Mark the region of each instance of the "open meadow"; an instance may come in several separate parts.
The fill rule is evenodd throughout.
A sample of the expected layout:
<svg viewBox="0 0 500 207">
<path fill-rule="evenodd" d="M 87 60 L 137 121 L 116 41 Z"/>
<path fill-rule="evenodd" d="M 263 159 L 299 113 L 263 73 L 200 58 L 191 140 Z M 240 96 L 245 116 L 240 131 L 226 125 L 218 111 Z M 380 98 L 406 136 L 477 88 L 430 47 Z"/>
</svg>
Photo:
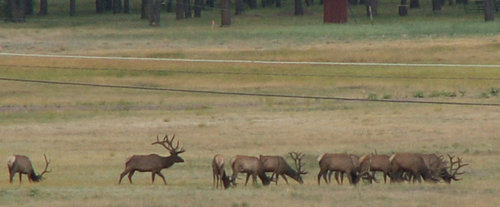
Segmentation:
<svg viewBox="0 0 500 207">
<path fill-rule="evenodd" d="M 500 107 L 459 105 L 346 101 L 305 98 L 285 98 L 258 96 L 243 96 L 46 84 L 0 80 L 0 175 L 0 206 L 31 206 L 42 207 L 73 206 L 286 206 L 290 207 L 317 206 L 500 206 Z M 149 27 L 146 21 L 140 20 L 136 1 L 132 15 L 93 14 L 92 3 L 78 4 L 77 17 L 66 17 L 64 1 L 49 1 L 49 15 L 45 17 L 30 16 L 24 24 L 0 23 L 0 53 L 21 53 L 133 57 L 292 61 L 466 64 L 471 66 L 370 66 L 348 65 L 274 64 L 95 59 L 11 56 L 0 54 L 0 78 L 77 82 L 141 87 L 310 96 L 354 98 L 368 100 L 397 100 L 500 104 L 500 68 L 474 65 L 500 65 L 500 23 L 483 23 L 481 14 L 465 14 L 461 5 L 445 6 L 440 13 L 432 13 L 430 2 L 422 1 L 422 9 L 410 12 L 410 16 L 401 18 L 393 7 L 400 1 L 380 1 L 380 17 L 376 17 L 373 26 L 365 15 L 363 6 L 353 7 L 359 23 L 350 22 L 344 25 L 323 25 L 320 5 L 309 7 L 305 17 L 292 16 L 293 2 L 287 2 L 282 10 L 258 9 L 233 18 L 233 26 L 227 28 L 211 27 L 211 21 L 220 19 L 217 9 L 203 11 L 203 18 L 174 21 L 175 14 L 162 13 L 161 27 Z M 370 153 L 419 152 L 458 155 L 468 164 L 459 182 L 408 184 L 360 183 L 356 186 L 331 184 L 318 186 L 316 178 L 319 170 L 317 157 L 326 152 L 350 153 L 361 155 Z M 213 190 L 211 160 L 217 152 L 228 158 L 238 154 L 257 156 L 261 154 L 283 155 L 291 165 L 290 151 L 303 152 L 306 172 L 303 186 L 289 178 L 290 184 L 253 185 L 243 186 L 244 176 L 240 174 L 237 187 L 226 190 Z M 136 172 L 132 186 L 126 179 L 118 186 L 118 180 L 127 159 L 134 154 L 169 154 L 166 150 L 151 143 L 164 134 L 175 135 L 187 152 L 180 154 L 185 161 L 162 171 L 166 178 L 167 186 L 159 178 L 151 185 L 151 174 Z M 13 154 L 28 155 L 38 172 L 44 169 L 43 153 L 50 157 L 52 170 L 42 182 L 29 184 L 26 176 L 20 185 L 17 178 L 10 184 L 4 159 Z M 232 173 L 227 163 L 225 172 Z"/>
</svg>

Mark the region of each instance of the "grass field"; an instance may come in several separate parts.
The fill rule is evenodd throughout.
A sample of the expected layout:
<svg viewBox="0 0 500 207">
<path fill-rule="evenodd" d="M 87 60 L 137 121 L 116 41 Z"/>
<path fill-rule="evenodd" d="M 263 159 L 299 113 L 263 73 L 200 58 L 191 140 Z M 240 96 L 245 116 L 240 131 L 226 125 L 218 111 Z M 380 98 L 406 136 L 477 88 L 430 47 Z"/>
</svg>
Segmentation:
<svg viewBox="0 0 500 207">
<path fill-rule="evenodd" d="M 15 154 L 29 155 L 37 170 L 42 170 L 44 152 L 50 157 L 52 170 L 41 183 L 29 184 L 25 176 L 22 184 L 9 184 L 6 163 L 0 171 L 0 206 L 332 206 L 500 206 L 500 164 L 500 107 L 384 103 L 239 96 L 68 86 L 0 81 L 0 158 Z M 353 7 L 360 24 L 322 25 L 321 6 L 308 7 L 308 14 L 300 18 L 287 15 L 293 8 L 289 1 L 282 10 L 258 9 L 233 18 L 233 26 L 228 28 L 211 27 L 210 20 L 219 18 L 216 10 L 205 11 L 204 18 L 175 21 L 173 15 L 163 13 L 160 27 L 152 28 L 138 18 L 137 9 L 132 15 L 93 14 L 91 4 L 77 4 L 77 17 L 67 18 L 64 1 L 49 1 L 49 15 L 45 17 L 30 17 L 25 24 L 0 23 L 0 52 L 85 55 L 301 61 L 337 61 L 360 62 L 500 64 L 500 23 L 483 23 L 481 14 L 464 14 L 461 6 L 444 6 L 442 13 L 432 13 L 429 2 L 422 2 L 422 9 L 410 11 L 410 17 L 400 18 L 392 7 L 399 2 L 381 1 L 380 15 L 372 26 L 363 13 L 364 6 Z M 290 65 L 207 63 L 17 57 L 0 55 L 0 77 L 155 87 L 240 92 L 360 98 L 485 103 L 499 104 L 500 68 L 460 67 L 407 67 Z M 346 152 L 360 155 L 375 152 L 387 154 L 404 151 L 448 153 L 461 156 L 469 164 L 462 181 L 449 184 L 401 184 L 317 185 L 316 176 L 319 170 L 316 158 L 324 152 Z M 291 151 L 305 152 L 305 184 L 300 185 L 290 179 L 290 184 L 241 186 L 224 191 L 213 189 L 210 163 L 214 154 L 221 153 L 228 159 L 237 154 L 255 155 L 266 154 L 286 155 Z M 149 173 L 135 173 L 133 186 L 126 181 L 118 185 L 119 174 L 123 171 L 125 160 L 133 154 L 169 154 L 160 147 L 151 145 L 156 135 L 175 134 L 187 151 L 181 155 L 187 161 L 162 171 L 167 181 L 166 187 L 158 180 L 151 185 Z"/>
</svg>

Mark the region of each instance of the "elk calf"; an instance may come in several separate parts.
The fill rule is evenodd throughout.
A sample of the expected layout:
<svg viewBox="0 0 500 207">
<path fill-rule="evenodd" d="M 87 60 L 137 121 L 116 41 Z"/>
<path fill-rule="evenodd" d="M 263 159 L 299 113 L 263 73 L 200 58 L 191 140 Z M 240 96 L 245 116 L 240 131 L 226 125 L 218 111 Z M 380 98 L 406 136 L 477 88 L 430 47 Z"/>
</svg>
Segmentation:
<svg viewBox="0 0 500 207">
<path fill-rule="evenodd" d="M 258 176 L 261 180 L 263 184 L 264 185 L 268 185 L 270 184 L 270 180 L 265 174 L 262 162 L 256 157 L 250 156 L 241 155 L 237 155 L 231 159 L 231 165 L 233 173 L 231 177 L 231 181 L 233 185 L 237 185 L 235 183 L 238 173 L 247 173 L 245 184 L 246 185 L 247 185 L 249 177 L 252 176 L 253 183 L 256 183 L 256 177 Z"/>
<path fill-rule="evenodd" d="M 325 181 L 325 183 L 329 183 L 326 177 L 328 172 L 331 171 L 346 173 L 351 184 L 356 184 L 359 180 L 358 172 L 359 170 L 359 163 L 357 159 L 353 160 L 354 159 L 353 155 L 344 154 L 325 153 L 318 158 L 320 170 L 317 177 L 318 181 L 318 185 L 320 185 L 320 180 L 322 176 Z"/>
<path fill-rule="evenodd" d="M 304 156 L 305 155 L 301 153 L 291 152 L 289 154 L 295 163 L 296 170 L 292 169 L 286 162 L 284 158 L 280 156 L 268 156 L 260 155 L 260 160 L 263 164 L 264 170 L 266 172 L 272 172 L 271 180 L 275 174 L 276 175 L 275 182 L 278 183 L 278 179 L 280 174 L 288 185 L 287 177 L 286 179 L 285 174 L 295 180 L 301 184 L 303 184 L 303 180 L 301 175 L 308 173 L 302 170 L 303 165 L 302 165 L 301 161 Z"/>
<path fill-rule="evenodd" d="M 218 154 L 216 154 L 213 159 L 212 161 L 213 177 L 213 182 L 214 188 L 218 188 L 219 187 L 219 183 L 226 189 L 228 188 L 230 184 L 230 180 L 228 176 L 226 174 L 224 168 L 224 158 L 222 155 Z"/>
<path fill-rule="evenodd" d="M 23 182 L 22 181 L 22 174 L 26 174 L 30 183 L 32 182 L 30 181 L 38 182 L 42 180 L 42 176 L 46 173 L 50 172 L 51 171 L 47 169 L 50 163 L 47 158 L 45 154 L 44 155 L 45 163 L 45 168 L 41 174 L 37 175 L 29 158 L 27 156 L 21 155 L 14 155 L 9 157 L 7 162 L 9 173 L 9 182 L 11 183 L 13 182 L 13 178 L 16 173 L 19 173 L 19 183 Z"/>
<path fill-rule="evenodd" d="M 156 154 L 144 155 L 134 155 L 128 159 L 125 165 L 125 170 L 120 174 L 119 185 L 123 177 L 128 174 L 128 178 L 130 183 L 132 183 L 132 177 L 135 171 L 144 172 L 152 172 L 152 183 L 154 183 L 156 173 L 163 179 L 163 181 L 166 186 L 166 182 L 161 170 L 167 168 L 171 167 L 175 163 L 180 163 L 185 161 L 177 155 L 186 151 L 182 147 L 179 151 L 179 140 L 176 146 L 173 145 L 173 141 L 175 137 L 175 134 L 170 141 L 167 134 L 162 141 L 161 142 L 157 136 L 157 141 L 152 143 L 152 145 L 158 144 L 164 147 L 170 152 L 170 156 L 166 157 L 163 157 Z"/>
</svg>

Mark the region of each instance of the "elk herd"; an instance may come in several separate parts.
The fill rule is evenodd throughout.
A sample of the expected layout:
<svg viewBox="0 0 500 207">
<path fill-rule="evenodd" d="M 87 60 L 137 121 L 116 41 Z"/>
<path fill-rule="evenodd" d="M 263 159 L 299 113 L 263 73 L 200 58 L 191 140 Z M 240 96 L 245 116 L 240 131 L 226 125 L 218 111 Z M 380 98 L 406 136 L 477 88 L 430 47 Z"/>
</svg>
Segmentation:
<svg viewBox="0 0 500 207">
<path fill-rule="evenodd" d="M 468 164 L 462 162 L 462 158 L 447 154 L 446 159 L 443 155 L 433 154 L 411 153 L 402 152 L 390 155 L 376 154 L 369 154 L 361 156 L 345 153 L 322 153 L 317 160 L 319 164 L 319 171 L 316 182 L 320 185 L 322 178 L 325 183 L 331 183 L 331 178 L 333 174 L 337 183 L 342 184 L 345 175 L 350 184 L 354 185 L 362 180 L 366 183 L 379 182 L 376 177 L 377 171 L 383 174 L 384 183 L 394 183 L 405 182 L 419 182 L 424 181 L 433 183 L 443 181 L 447 183 L 460 180 L 459 175 L 464 174 L 460 169 Z M 303 161 L 305 154 L 297 152 L 290 152 L 289 156 L 295 167 L 290 166 L 284 156 L 268 155 L 260 155 L 259 157 L 243 155 L 236 155 L 228 161 L 220 154 L 216 154 L 212 159 L 213 187 L 226 189 L 237 184 L 238 174 L 246 173 L 245 186 L 251 177 L 254 185 L 259 178 L 264 186 L 268 185 L 273 181 L 277 186 L 280 176 L 288 184 L 288 177 L 301 184 L 305 183 L 302 176 L 309 173 L 303 169 L 305 165 Z M 179 141 L 174 142 L 175 135 L 170 138 L 166 134 L 163 139 L 158 138 L 151 145 L 160 145 L 168 151 L 171 156 L 161 156 L 157 154 L 141 155 L 132 155 L 125 163 L 125 168 L 119 177 L 118 184 L 120 184 L 124 176 L 128 174 L 128 180 L 132 184 L 132 177 L 136 171 L 141 172 L 151 172 L 151 179 L 154 184 L 156 174 L 163 179 L 163 184 L 167 184 L 165 178 L 161 171 L 172 166 L 176 163 L 181 163 L 185 160 L 178 155 L 185 152 L 184 148 L 179 148 Z M 9 172 L 9 182 L 13 183 L 14 174 L 19 173 L 19 183 L 22 179 L 22 174 L 26 174 L 29 181 L 39 182 L 44 174 L 49 172 L 48 167 L 50 162 L 44 153 L 45 167 L 41 174 L 36 173 L 29 158 L 22 155 L 15 155 L 8 157 L 7 163 Z M 232 170 L 232 175 L 226 174 L 225 168 L 227 162 Z M 271 173 L 270 177 L 265 173 Z"/>
</svg>

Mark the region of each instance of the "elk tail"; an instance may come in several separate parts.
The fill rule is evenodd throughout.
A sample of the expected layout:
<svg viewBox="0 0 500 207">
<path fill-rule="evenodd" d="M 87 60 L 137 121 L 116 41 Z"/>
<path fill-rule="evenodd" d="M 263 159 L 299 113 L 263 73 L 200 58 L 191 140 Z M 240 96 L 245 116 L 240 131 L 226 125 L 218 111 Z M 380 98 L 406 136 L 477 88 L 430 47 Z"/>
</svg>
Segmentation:
<svg viewBox="0 0 500 207">
<path fill-rule="evenodd" d="M 321 161 L 321 160 L 324 156 L 326 153 L 321 154 L 320 156 L 318 156 L 317 160 L 318 162 Z"/>
<path fill-rule="evenodd" d="M 394 154 L 390 156 L 389 160 L 392 164 L 392 162 L 395 157 L 397 153 L 394 153 Z"/>
</svg>

